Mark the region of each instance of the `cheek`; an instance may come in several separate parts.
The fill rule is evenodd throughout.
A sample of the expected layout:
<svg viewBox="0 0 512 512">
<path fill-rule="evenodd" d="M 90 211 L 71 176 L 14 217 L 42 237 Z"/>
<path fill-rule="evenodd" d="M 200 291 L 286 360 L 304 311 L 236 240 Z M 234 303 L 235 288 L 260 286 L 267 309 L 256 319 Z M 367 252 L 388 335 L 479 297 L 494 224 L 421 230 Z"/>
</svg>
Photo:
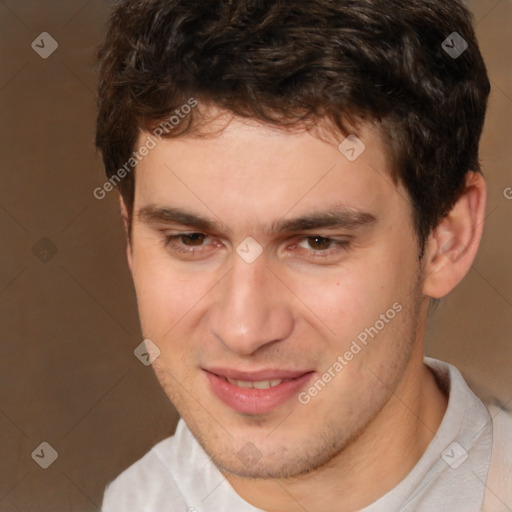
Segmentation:
<svg viewBox="0 0 512 512">
<path fill-rule="evenodd" d="M 364 326 L 371 320 L 375 321 L 375 316 L 386 311 L 401 294 L 401 285 L 397 275 L 388 269 L 387 271 L 375 264 L 367 266 L 361 265 L 351 266 L 349 270 L 342 269 L 327 276 L 320 278 L 296 279 L 295 288 L 298 296 L 336 333 L 346 332 L 352 327 L 354 328 Z"/>
<path fill-rule="evenodd" d="M 133 268 L 133 278 L 137 296 L 138 307 L 141 325 L 145 336 L 162 340 L 170 336 L 180 323 L 189 313 L 193 313 L 194 308 L 207 294 L 210 287 L 201 274 L 185 274 L 172 266 L 168 258 L 157 253 L 153 250 L 142 250 L 134 251 Z"/>
<path fill-rule="evenodd" d="M 417 266 L 412 249 L 406 251 L 389 241 L 386 245 L 376 246 L 350 258 L 338 268 L 329 270 L 321 275 L 304 277 L 297 275 L 291 278 L 293 283 L 291 287 L 299 297 L 314 314 L 312 321 L 327 338 L 332 340 L 338 350 L 343 348 L 361 332 L 375 324 L 384 315 L 391 309 L 390 316 L 394 316 L 393 304 L 398 303 L 404 305 L 410 298 L 417 276 Z"/>
</svg>

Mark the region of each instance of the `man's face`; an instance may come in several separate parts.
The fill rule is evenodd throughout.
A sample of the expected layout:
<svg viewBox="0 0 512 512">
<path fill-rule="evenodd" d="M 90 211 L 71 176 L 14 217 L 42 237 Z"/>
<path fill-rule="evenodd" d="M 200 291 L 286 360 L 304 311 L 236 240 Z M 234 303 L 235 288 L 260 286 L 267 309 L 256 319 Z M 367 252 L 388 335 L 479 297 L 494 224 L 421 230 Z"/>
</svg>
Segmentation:
<svg viewBox="0 0 512 512">
<path fill-rule="evenodd" d="M 418 243 L 412 228 L 412 212 L 405 190 L 391 180 L 378 133 L 367 128 L 359 134 L 367 149 L 353 162 L 346 158 L 335 142 L 326 142 L 308 133 L 291 133 L 236 120 L 214 138 L 182 138 L 160 141 L 138 165 L 130 259 L 144 336 L 152 340 L 162 352 L 153 365 L 160 383 L 195 436 L 219 467 L 242 476 L 272 477 L 300 475 L 327 462 L 347 446 L 371 424 L 407 376 L 416 339 L 421 292 L 419 281 Z"/>
</svg>

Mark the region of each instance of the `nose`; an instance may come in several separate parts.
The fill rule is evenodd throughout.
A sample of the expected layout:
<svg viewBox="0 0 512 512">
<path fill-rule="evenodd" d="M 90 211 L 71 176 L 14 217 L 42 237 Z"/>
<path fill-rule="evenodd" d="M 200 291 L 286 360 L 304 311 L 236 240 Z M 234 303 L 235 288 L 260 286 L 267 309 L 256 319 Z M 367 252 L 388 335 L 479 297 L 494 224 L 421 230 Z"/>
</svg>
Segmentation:
<svg viewBox="0 0 512 512">
<path fill-rule="evenodd" d="M 245 356 L 253 354 L 265 345 L 287 339 L 293 330 L 294 325 L 293 312 L 290 306 L 290 293 L 268 267 L 263 254 L 256 261 L 249 263 L 235 255 L 233 268 L 223 280 L 217 291 L 215 303 L 210 310 L 209 321 L 209 327 L 212 334 L 228 349 L 236 354 Z"/>
</svg>

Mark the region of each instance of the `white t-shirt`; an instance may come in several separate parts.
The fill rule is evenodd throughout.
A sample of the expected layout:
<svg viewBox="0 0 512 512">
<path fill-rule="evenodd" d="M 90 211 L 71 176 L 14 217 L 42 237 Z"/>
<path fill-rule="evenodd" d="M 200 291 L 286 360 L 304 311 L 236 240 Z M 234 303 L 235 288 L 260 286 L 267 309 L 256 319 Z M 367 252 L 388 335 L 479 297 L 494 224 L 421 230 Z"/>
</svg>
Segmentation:
<svg viewBox="0 0 512 512">
<path fill-rule="evenodd" d="M 360 512 L 512 512 L 512 414 L 495 406 L 486 407 L 469 389 L 458 370 L 453 366 L 435 359 L 425 358 L 425 363 L 435 372 L 438 381 L 449 395 L 448 407 L 438 431 L 421 458 L 411 471 L 398 485 Z M 106 487 L 102 508 L 102 512 L 263 512 L 242 499 L 223 476 L 188 429 L 184 421 L 180 420 L 174 435 L 158 443 L 143 457 L 127 469 Z"/>
</svg>

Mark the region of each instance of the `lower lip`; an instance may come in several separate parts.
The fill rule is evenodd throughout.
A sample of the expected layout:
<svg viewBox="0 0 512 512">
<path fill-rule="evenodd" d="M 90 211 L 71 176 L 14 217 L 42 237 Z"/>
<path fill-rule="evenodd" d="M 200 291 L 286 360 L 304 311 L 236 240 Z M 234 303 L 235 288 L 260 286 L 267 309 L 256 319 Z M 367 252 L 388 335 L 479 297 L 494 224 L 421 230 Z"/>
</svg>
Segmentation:
<svg viewBox="0 0 512 512">
<path fill-rule="evenodd" d="M 210 372 L 205 371 L 212 390 L 219 399 L 234 410 L 239 413 L 255 415 L 269 413 L 298 393 L 307 383 L 312 377 L 314 372 L 310 372 L 301 376 L 266 389 L 242 388 L 234 385 L 228 382 L 224 378 Z"/>
</svg>

